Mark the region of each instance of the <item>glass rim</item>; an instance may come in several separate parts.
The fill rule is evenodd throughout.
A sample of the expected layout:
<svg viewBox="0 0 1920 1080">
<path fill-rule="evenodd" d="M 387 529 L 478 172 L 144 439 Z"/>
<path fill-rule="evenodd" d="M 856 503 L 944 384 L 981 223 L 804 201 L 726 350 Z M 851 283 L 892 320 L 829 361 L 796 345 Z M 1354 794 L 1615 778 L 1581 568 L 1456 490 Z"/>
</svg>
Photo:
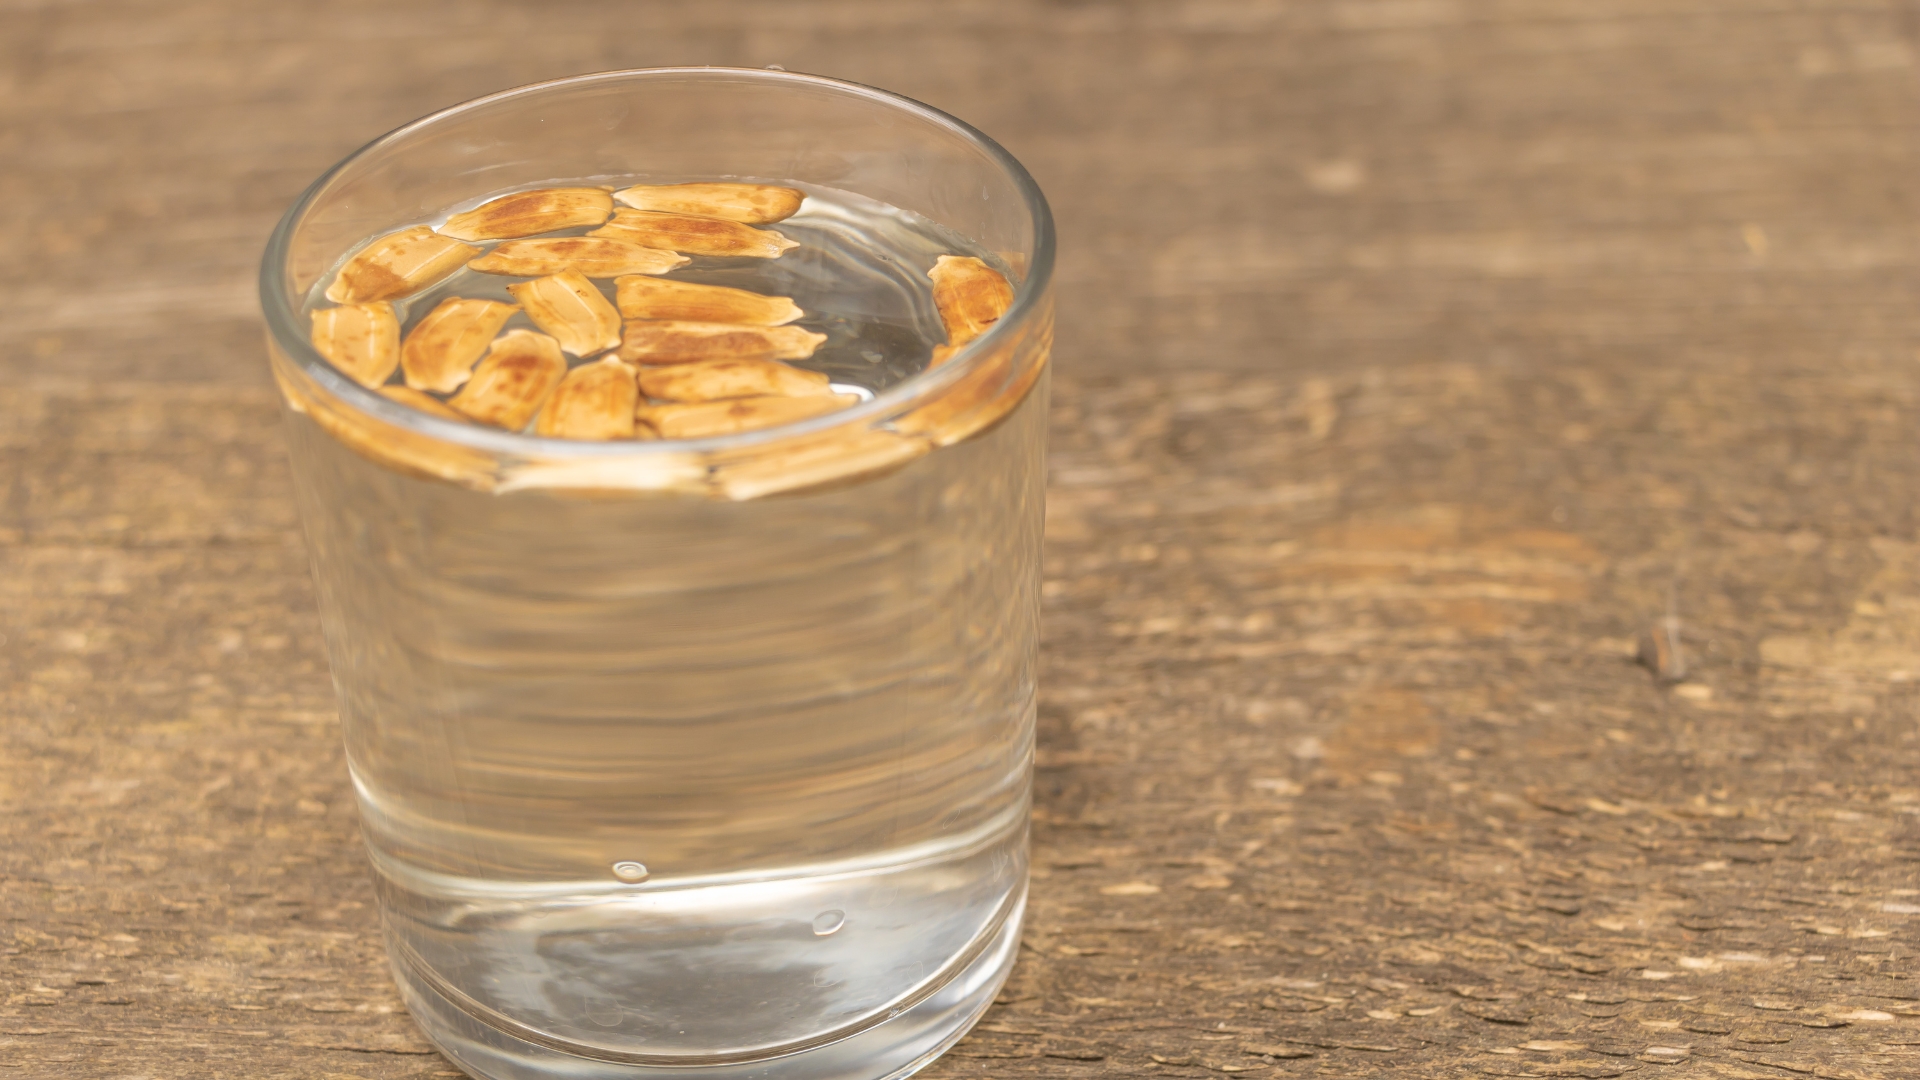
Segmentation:
<svg viewBox="0 0 1920 1080">
<path fill-rule="evenodd" d="M 442 441 L 489 453 L 548 459 L 618 457 L 716 452 L 768 444 L 900 413 L 921 400 L 934 400 L 979 368 L 1040 303 L 1050 282 L 1055 254 L 1055 230 L 1049 204 L 1035 180 L 1020 161 L 984 132 L 944 111 L 904 95 L 852 81 L 778 69 L 712 65 L 622 69 L 580 74 L 496 91 L 434 111 L 375 137 L 330 167 L 304 189 L 277 223 L 264 250 L 259 278 L 259 298 L 268 332 L 276 347 L 332 396 L 384 423 Z M 913 375 L 848 408 L 763 429 L 695 439 L 615 440 L 569 440 L 514 432 L 437 417 L 392 400 L 344 375 L 316 351 L 288 299 L 287 264 L 292 234 L 316 200 L 357 162 L 422 130 L 480 108 L 573 86 L 671 76 L 696 77 L 716 75 L 830 89 L 911 113 L 975 146 L 1013 180 L 1033 224 L 1034 248 L 1009 310 L 980 336 L 962 346 L 946 363 Z"/>
</svg>

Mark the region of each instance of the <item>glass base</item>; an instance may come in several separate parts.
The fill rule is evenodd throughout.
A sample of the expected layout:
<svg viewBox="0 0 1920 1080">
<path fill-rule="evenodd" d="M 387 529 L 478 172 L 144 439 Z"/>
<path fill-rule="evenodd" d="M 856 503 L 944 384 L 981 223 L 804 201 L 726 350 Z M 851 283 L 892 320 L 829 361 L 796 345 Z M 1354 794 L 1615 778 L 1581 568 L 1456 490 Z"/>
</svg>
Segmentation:
<svg viewBox="0 0 1920 1080">
<path fill-rule="evenodd" d="M 1018 902 L 977 957 L 942 988 L 888 1020 L 831 1043 L 790 1054 L 744 1062 L 695 1066 L 638 1065 L 581 1056 L 524 1040 L 490 1026 L 452 1002 L 403 963 L 392 964 L 406 1006 L 429 1039 L 458 1066 L 479 1080 L 638 1080 L 655 1077 L 683 1080 L 900 1080 L 925 1067 L 968 1032 L 994 1000 L 1015 962 L 1024 910 L 1024 889 Z"/>
</svg>

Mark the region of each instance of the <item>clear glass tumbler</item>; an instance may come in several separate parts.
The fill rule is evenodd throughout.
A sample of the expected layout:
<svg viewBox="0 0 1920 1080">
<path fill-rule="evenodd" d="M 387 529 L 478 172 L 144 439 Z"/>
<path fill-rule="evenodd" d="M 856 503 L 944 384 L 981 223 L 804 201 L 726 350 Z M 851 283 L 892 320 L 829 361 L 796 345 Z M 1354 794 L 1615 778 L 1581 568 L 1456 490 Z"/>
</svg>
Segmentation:
<svg viewBox="0 0 1920 1080">
<path fill-rule="evenodd" d="M 1026 888 L 1053 238 L 1046 202 L 1022 166 L 977 130 L 915 101 L 855 84 L 777 71 L 698 68 L 610 72 L 509 90 L 434 114 L 372 142 L 319 179 L 289 211 L 268 244 L 260 283 L 273 371 L 286 401 L 291 459 L 392 966 L 409 1008 L 430 1037 L 465 1070 L 484 1078 L 901 1077 L 959 1039 L 989 1004 L 1013 963 Z M 310 346 L 303 303 L 358 242 L 488 194 L 595 176 L 653 183 L 748 178 L 873 199 L 937 222 L 1015 270 L 1015 300 L 1004 318 L 949 360 L 839 412 L 760 431 L 692 441 L 575 442 L 482 428 L 411 410 L 340 375 Z"/>
</svg>

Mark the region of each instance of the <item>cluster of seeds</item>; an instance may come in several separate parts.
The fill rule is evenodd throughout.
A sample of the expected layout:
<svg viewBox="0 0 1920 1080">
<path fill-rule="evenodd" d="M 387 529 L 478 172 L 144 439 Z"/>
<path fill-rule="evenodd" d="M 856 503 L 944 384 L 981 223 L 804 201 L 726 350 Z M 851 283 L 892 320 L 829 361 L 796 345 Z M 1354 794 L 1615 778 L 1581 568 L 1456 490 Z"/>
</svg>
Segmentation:
<svg viewBox="0 0 1920 1080">
<path fill-rule="evenodd" d="M 340 372 L 393 400 L 443 418 L 566 439 L 689 439 L 769 427 L 844 408 L 859 399 L 831 388 L 827 375 L 786 363 L 809 358 L 827 336 L 791 324 L 806 315 L 791 298 L 661 277 L 700 256 L 777 258 L 798 243 L 765 226 L 794 215 L 805 196 L 799 189 L 747 183 L 689 183 L 608 189 L 568 186 L 513 193 L 454 216 L 437 229 L 416 225 L 375 239 L 347 260 L 324 295 L 336 305 L 312 312 L 312 344 Z M 949 342 L 936 348 L 930 363 L 938 365 L 1002 317 L 1014 294 L 1005 276 L 975 257 L 943 255 L 928 274 Z M 394 303 L 440 282 L 464 266 L 476 272 L 527 278 L 506 287 L 515 303 L 451 296 L 441 300 L 402 337 Z M 502 329 L 516 312 L 524 313 L 538 330 Z M 586 235 L 540 236 L 586 226 Z M 613 300 L 594 280 L 612 278 Z"/>
</svg>

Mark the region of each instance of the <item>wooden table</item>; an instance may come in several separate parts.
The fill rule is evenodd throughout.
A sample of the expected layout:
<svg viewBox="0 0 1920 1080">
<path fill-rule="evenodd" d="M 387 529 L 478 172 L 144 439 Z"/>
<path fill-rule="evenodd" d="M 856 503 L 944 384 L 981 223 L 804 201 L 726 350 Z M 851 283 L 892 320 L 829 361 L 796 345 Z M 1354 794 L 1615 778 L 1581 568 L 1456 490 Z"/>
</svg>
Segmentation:
<svg viewBox="0 0 1920 1080">
<path fill-rule="evenodd" d="M 780 64 L 885 85 L 945 107 L 1002 138 L 1052 193 L 1064 238 L 1033 906 L 1020 964 L 999 1006 L 928 1076 L 1909 1077 L 1920 1075 L 1920 536 L 1920 348 L 1920 16 L 1895 0 L 1253 0 L 412 3 L 38 2 L 0 9 L 0 821 L 0 1078 L 450 1078 L 400 1009 L 384 969 L 250 285 L 266 230 L 305 182 L 367 137 L 432 108 L 494 88 L 588 69 L 680 63 Z M 1634 661 L 1638 635 L 1676 618 L 1688 676 L 1666 685 Z"/>
</svg>

